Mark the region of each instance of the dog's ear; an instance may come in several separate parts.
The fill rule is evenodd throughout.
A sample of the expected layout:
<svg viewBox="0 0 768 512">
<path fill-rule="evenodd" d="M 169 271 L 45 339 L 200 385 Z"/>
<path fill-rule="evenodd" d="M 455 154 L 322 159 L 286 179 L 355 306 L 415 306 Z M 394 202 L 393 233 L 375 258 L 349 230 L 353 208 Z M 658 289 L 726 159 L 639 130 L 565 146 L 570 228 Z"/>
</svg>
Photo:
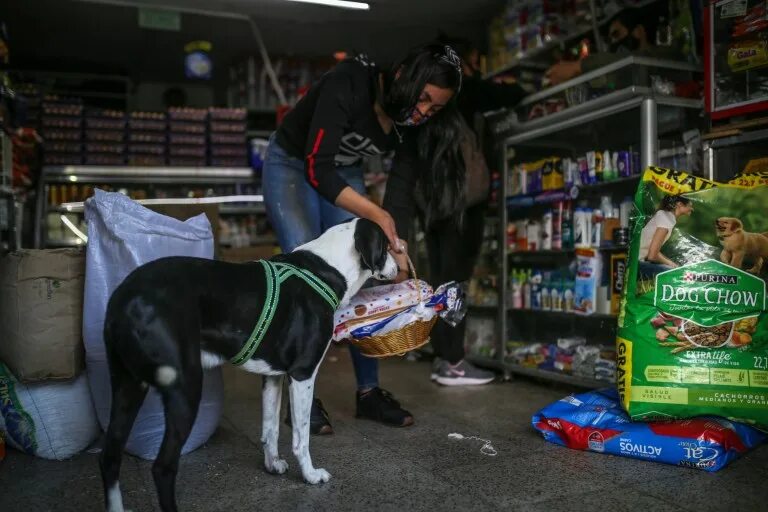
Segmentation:
<svg viewBox="0 0 768 512">
<path fill-rule="evenodd" d="M 736 231 L 739 230 L 743 230 L 743 224 L 740 219 L 736 218 L 732 218 L 734 219 L 731 219 L 732 230 Z"/>
<path fill-rule="evenodd" d="M 375 272 L 383 270 L 386 264 L 388 249 L 388 240 L 384 232 L 379 225 L 367 219 L 360 218 L 356 224 L 354 237 L 355 247 L 360 256 L 361 267 L 375 273 Z"/>
</svg>

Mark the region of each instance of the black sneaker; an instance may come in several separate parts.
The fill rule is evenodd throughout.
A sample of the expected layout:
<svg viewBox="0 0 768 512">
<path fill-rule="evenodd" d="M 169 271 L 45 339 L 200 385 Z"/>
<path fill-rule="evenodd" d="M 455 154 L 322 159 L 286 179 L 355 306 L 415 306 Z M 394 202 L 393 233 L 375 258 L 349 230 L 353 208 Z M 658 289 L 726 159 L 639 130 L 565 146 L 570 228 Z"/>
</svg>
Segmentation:
<svg viewBox="0 0 768 512">
<path fill-rule="evenodd" d="M 410 412 L 402 408 L 397 400 L 396 401 L 390 392 L 377 387 L 363 394 L 358 392 L 356 397 L 357 407 L 356 417 L 368 419 L 396 427 L 404 427 L 413 425 L 414 419 Z"/>
<path fill-rule="evenodd" d="M 311 410 L 310 425 L 310 431 L 311 435 L 329 435 L 334 433 L 329 416 L 320 399 L 314 398 Z M 288 427 L 292 428 L 292 421 L 290 403 L 289 401 L 285 422 Z"/>
</svg>

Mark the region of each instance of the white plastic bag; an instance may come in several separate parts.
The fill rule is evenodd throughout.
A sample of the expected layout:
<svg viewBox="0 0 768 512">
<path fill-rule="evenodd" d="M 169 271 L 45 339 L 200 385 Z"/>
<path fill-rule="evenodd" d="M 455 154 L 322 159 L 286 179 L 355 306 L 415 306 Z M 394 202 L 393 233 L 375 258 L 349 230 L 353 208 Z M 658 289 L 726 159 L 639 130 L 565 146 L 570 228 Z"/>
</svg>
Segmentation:
<svg viewBox="0 0 768 512">
<path fill-rule="evenodd" d="M 5 432 L 8 445 L 28 454 L 48 459 L 61 460 L 70 458 L 89 446 L 98 437 L 99 429 L 85 375 L 81 375 L 75 379 L 63 381 L 47 381 L 31 384 L 20 383 L 10 372 L 6 366 L 0 363 L 0 432 Z"/>
<path fill-rule="evenodd" d="M 175 256 L 192 256 L 212 259 L 214 252 L 214 242 L 210 223 L 204 214 L 182 221 L 153 212 L 121 194 L 95 190 L 95 196 L 86 202 L 85 214 L 88 222 L 88 238 L 84 303 L 83 330 L 88 378 L 99 423 L 105 430 L 109 420 L 111 397 L 109 371 L 103 339 L 103 327 L 107 304 L 112 293 L 128 274 L 139 266 L 162 257 Z M 128 453 L 147 459 L 154 459 L 159 449 L 165 429 L 161 396 L 151 388 L 139 413 L 126 446 Z M 190 435 L 181 453 L 188 453 L 208 440 L 218 426 L 223 404 L 223 385 L 221 367 L 204 371 L 202 397 L 197 417 Z"/>
</svg>

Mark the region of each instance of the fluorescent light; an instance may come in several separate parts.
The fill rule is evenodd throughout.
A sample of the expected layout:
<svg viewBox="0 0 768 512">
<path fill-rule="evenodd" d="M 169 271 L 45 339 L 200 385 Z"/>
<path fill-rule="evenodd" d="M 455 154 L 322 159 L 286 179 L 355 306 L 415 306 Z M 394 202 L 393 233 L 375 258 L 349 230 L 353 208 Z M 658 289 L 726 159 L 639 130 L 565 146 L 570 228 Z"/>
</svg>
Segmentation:
<svg viewBox="0 0 768 512">
<path fill-rule="evenodd" d="M 364 10 L 370 10 L 370 7 L 368 3 L 352 1 L 342 0 L 286 0 L 288 1 L 306 3 L 322 5 L 343 8 L 349 9 Z"/>
</svg>

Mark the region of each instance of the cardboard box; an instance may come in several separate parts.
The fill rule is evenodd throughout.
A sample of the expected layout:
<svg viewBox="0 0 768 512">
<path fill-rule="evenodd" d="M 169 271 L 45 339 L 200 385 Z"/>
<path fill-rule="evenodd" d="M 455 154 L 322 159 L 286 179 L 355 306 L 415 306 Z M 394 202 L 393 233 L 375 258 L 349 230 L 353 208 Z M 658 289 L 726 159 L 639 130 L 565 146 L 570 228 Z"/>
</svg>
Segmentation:
<svg viewBox="0 0 768 512">
<path fill-rule="evenodd" d="M 6 364 L 17 378 L 23 382 L 29 382 L 47 379 L 69 379 L 77 376 L 84 369 L 84 349 L 82 339 L 82 320 L 85 268 L 85 252 L 81 249 L 56 249 L 52 250 L 22 250 L 11 253 L 0 259 L 0 360 Z"/>
</svg>

